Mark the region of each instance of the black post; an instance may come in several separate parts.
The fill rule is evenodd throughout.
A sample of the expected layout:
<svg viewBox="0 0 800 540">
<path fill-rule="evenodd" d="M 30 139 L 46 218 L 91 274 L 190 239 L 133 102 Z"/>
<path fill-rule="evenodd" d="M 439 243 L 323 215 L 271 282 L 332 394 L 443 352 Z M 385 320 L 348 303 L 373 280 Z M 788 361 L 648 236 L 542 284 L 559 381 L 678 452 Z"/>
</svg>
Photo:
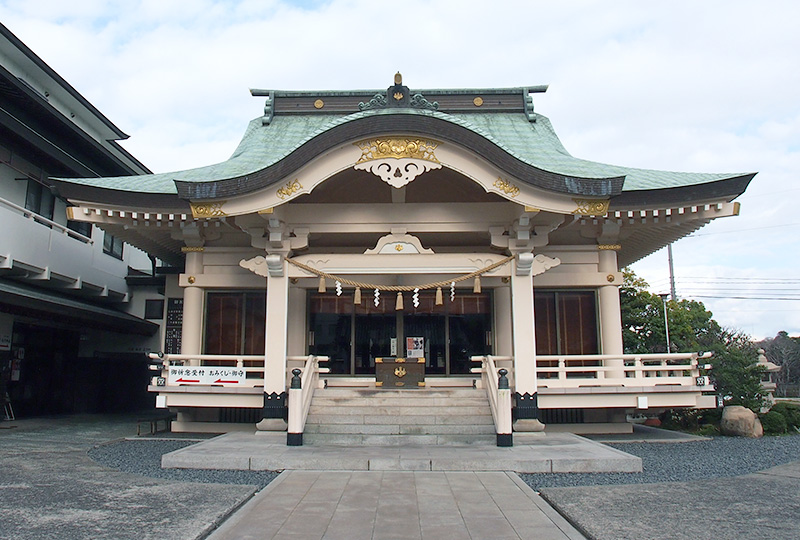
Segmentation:
<svg viewBox="0 0 800 540">
<path fill-rule="evenodd" d="M 509 447 L 513 446 L 513 433 L 498 433 L 496 437 L 497 447 Z M 498 390 L 504 390 L 509 389 L 509 382 L 507 376 L 508 370 L 502 368 L 498 370 L 499 377 L 498 378 Z"/>
<path fill-rule="evenodd" d="M 287 432 L 287 446 L 303 446 L 303 433 L 297 433 Z M 290 382 L 290 392 L 293 390 L 301 390 L 301 377 L 300 379 L 301 369 L 296 368 L 291 371 L 293 376 Z"/>
<path fill-rule="evenodd" d="M 498 370 L 499 375 L 498 380 L 498 389 L 509 389 L 509 382 L 507 376 L 508 370 L 502 368 Z"/>
</svg>

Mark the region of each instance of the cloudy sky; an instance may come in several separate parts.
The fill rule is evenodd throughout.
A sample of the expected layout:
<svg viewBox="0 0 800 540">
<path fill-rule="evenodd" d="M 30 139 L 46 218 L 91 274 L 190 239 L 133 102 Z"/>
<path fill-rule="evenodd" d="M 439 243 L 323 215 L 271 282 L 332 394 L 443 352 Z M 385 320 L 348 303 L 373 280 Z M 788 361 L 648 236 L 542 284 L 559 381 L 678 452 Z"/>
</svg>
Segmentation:
<svg viewBox="0 0 800 540">
<path fill-rule="evenodd" d="M 721 324 L 759 338 L 773 336 L 780 330 L 800 335 L 800 243 L 797 236 L 800 159 L 800 43 L 800 3 L 796 1 L 623 1 L 405 0 L 397 3 L 372 0 L 287 1 L 135 0 L 108 2 L 97 0 L 0 0 L 0 21 L 131 137 L 123 145 L 156 173 L 219 162 L 231 155 L 249 119 L 260 116 L 264 100 L 249 96 L 249 88 L 292 90 L 386 88 L 397 70 L 403 73 L 404 83 L 413 88 L 502 87 L 549 84 L 548 93 L 535 95 L 535 109 L 551 119 L 566 148 L 577 157 L 620 165 L 699 172 L 759 172 L 742 198 L 741 216 L 719 220 L 673 246 L 678 297 L 702 300 Z M 664 249 L 633 266 L 656 293 L 669 290 L 667 255 Z"/>
</svg>

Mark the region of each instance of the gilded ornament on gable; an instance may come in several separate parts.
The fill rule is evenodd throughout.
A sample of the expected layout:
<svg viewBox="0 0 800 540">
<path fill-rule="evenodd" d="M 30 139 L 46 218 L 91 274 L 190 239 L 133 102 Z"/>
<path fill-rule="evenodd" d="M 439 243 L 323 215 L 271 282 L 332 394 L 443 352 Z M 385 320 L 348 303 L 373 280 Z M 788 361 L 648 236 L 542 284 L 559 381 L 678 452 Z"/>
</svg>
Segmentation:
<svg viewBox="0 0 800 540">
<path fill-rule="evenodd" d="M 314 107 L 317 109 L 322 109 L 324 106 L 324 101 L 321 99 L 317 99 L 314 103 Z"/>
<path fill-rule="evenodd" d="M 281 188 L 277 190 L 276 195 L 282 200 L 293 195 L 295 193 L 303 189 L 303 187 L 296 178 L 295 180 L 287 183 L 286 186 Z"/>
<path fill-rule="evenodd" d="M 219 201 L 221 202 L 209 203 L 189 203 L 192 211 L 193 217 L 198 218 L 204 218 L 223 217 L 227 215 L 222 209 L 222 207 L 226 201 Z"/>
<path fill-rule="evenodd" d="M 573 199 L 573 200 L 577 206 L 572 214 L 601 216 L 607 214 L 610 202 L 609 200 L 591 199 Z"/>
<path fill-rule="evenodd" d="M 387 138 L 386 139 L 365 140 L 353 143 L 361 149 L 362 154 L 357 162 L 358 163 L 388 158 L 412 158 L 439 163 L 434 152 L 440 143 L 437 141 L 426 139 Z"/>
<path fill-rule="evenodd" d="M 434 152 L 440 142 L 423 139 L 387 138 L 385 139 L 365 140 L 354 143 L 363 152 L 353 168 L 370 172 L 395 188 L 401 188 L 420 175 L 433 169 L 439 169 L 443 166 L 436 157 Z"/>
<path fill-rule="evenodd" d="M 598 250 L 607 250 L 618 251 L 622 248 L 620 244 L 599 244 L 598 246 Z"/>
<path fill-rule="evenodd" d="M 484 101 L 482 97 L 478 96 L 473 99 L 473 104 L 477 107 L 479 107 L 483 105 Z"/>
<path fill-rule="evenodd" d="M 503 178 L 498 178 L 493 185 L 497 189 L 513 198 L 517 196 L 520 192 L 520 189 L 514 184 L 502 179 Z"/>
</svg>

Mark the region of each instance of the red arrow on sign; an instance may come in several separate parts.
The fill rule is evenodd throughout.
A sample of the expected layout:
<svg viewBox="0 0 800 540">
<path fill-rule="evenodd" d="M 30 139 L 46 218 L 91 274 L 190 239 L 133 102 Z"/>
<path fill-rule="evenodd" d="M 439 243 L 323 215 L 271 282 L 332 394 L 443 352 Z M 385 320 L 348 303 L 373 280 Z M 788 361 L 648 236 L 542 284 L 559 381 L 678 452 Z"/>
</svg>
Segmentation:
<svg viewBox="0 0 800 540">
<path fill-rule="evenodd" d="M 236 384 L 239 382 L 236 380 L 225 380 L 219 379 L 213 382 L 216 383 L 223 383 Z"/>
<path fill-rule="evenodd" d="M 194 383 L 198 383 L 201 381 L 199 380 L 192 380 L 180 378 L 181 379 L 177 379 L 176 382 Z"/>
</svg>

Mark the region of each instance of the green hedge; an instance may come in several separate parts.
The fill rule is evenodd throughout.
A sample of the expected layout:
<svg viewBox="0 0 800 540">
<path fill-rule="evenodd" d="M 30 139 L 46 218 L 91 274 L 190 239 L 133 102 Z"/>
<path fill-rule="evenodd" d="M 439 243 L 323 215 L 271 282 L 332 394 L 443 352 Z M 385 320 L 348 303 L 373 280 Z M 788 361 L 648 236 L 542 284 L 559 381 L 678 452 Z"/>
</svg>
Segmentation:
<svg viewBox="0 0 800 540">
<path fill-rule="evenodd" d="M 770 411 L 760 416 L 760 418 L 765 434 L 773 435 L 786 433 L 788 425 L 785 417 L 780 413 L 771 409 Z"/>
<path fill-rule="evenodd" d="M 784 417 L 789 428 L 800 429 L 800 405 L 784 402 L 776 402 L 769 411 L 779 413 Z"/>
</svg>

